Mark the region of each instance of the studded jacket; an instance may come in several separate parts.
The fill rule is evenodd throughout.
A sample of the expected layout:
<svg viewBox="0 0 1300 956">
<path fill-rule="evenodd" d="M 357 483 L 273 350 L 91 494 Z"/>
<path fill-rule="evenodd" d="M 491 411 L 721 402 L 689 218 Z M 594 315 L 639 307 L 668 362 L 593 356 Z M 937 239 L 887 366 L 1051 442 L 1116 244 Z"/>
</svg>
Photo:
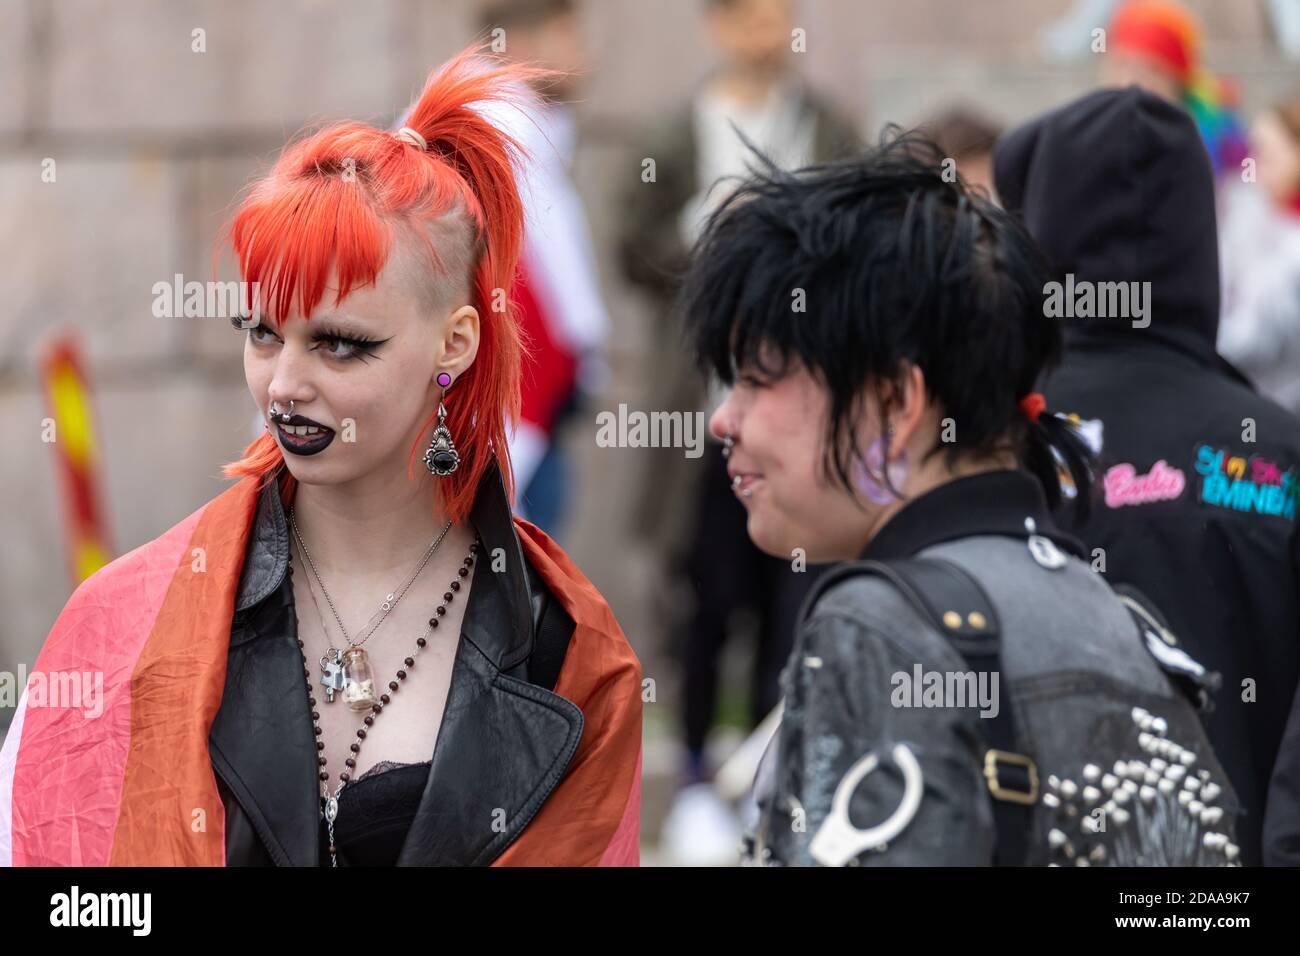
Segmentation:
<svg viewBox="0 0 1300 956">
<path fill-rule="evenodd" d="M 964 571 L 988 597 L 984 612 L 907 597 L 885 576 L 867 574 L 844 577 L 810 596 L 792 655 L 781 677 L 785 704 L 780 727 L 762 760 L 754 788 L 760 815 L 749 837 L 749 862 L 779 865 L 989 865 L 995 862 L 1072 865 L 1209 865 L 1233 862 L 1236 801 L 1189 700 L 1170 682 L 1200 673 L 1157 619 L 1150 624 L 1162 647 L 1150 649 L 1129 608 L 1083 558 L 1082 546 L 1054 526 L 1040 488 L 1026 472 L 999 471 L 958 479 L 915 499 L 889 520 L 861 557 L 881 563 L 916 558 Z M 1000 802 L 1023 806 L 1023 858 L 1009 859 L 1000 848 Z M 988 741 L 990 716 L 1011 707 L 1016 729 L 1015 752 L 994 752 Z M 974 649 L 1001 661 L 994 673 L 973 673 Z M 1012 787 L 1001 773 L 1010 765 L 1024 771 Z"/>
</svg>

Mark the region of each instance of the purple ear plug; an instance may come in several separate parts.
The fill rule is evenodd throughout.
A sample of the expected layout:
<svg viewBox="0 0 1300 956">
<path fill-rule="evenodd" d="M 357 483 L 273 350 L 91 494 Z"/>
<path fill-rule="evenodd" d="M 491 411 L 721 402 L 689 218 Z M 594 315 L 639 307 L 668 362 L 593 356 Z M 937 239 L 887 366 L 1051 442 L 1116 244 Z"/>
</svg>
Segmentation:
<svg viewBox="0 0 1300 956">
<path fill-rule="evenodd" d="M 437 383 L 444 388 L 448 387 L 451 383 L 452 379 L 449 373 L 445 372 L 439 372 L 436 378 Z"/>
<path fill-rule="evenodd" d="M 881 439 L 878 435 L 871 443 L 866 452 L 866 464 L 860 458 L 854 462 L 855 479 L 859 489 L 867 499 L 876 504 L 888 504 L 898 497 L 873 477 L 872 472 L 880 473 L 883 457 L 883 447 Z M 889 483 L 900 490 L 906 479 L 907 471 L 904 454 L 897 460 L 888 464 L 886 471 Z"/>
</svg>

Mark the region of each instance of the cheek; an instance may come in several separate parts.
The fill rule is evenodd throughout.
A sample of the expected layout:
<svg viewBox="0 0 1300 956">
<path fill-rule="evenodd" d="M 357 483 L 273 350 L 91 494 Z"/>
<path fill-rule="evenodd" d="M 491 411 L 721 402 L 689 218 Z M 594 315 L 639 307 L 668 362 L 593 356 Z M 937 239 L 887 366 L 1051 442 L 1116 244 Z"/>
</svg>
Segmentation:
<svg viewBox="0 0 1300 956">
<path fill-rule="evenodd" d="M 274 370 L 274 363 L 256 350 L 252 343 L 246 340 L 243 351 L 243 365 L 247 385 L 252 396 L 260 408 L 268 403 L 267 394 Z"/>
</svg>

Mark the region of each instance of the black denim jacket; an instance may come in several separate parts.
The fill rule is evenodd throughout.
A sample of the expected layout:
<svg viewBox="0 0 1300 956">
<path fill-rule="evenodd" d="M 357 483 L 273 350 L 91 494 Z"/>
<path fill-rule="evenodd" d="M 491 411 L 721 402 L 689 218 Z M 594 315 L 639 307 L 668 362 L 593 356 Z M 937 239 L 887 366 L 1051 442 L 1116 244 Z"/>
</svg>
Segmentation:
<svg viewBox="0 0 1300 956">
<path fill-rule="evenodd" d="M 1014 708 L 1019 753 L 1033 760 L 1038 781 L 1029 815 L 1027 864 L 1214 865 L 1240 859 L 1233 840 L 1237 801 L 1189 700 L 1175 688 L 1124 604 L 1101 575 L 1084 562 L 1082 546 L 1054 526 L 1040 488 L 1026 472 L 999 471 L 958 479 L 917 498 L 892 517 L 862 554 L 863 559 L 938 558 L 955 564 L 978 582 L 994 608 L 997 622 L 979 622 L 1000 645 L 1001 673 L 986 675 L 992 705 Z M 985 769 L 987 712 L 981 701 L 940 698 L 936 706 L 912 692 L 916 675 L 972 673 L 952 634 L 918 609 L 882 576 L 864 575 L 842 580 L 809 599 L 791 658 L 782 674 L 784 710 L 780 728 L 761 763 L 754 791 L 760 814 L 750 838 L 751 862 L 773 865 L 991 865 L 998 850 L 992 791 Z M 879 825 L 886 834 L 841 860 L 826 853 L 838 832 L 842 848 Z M 1159 652 L 1177 658 L 1176 643 Z M 969 608 L 948 610 L 965 620 Z"/>
</svg>

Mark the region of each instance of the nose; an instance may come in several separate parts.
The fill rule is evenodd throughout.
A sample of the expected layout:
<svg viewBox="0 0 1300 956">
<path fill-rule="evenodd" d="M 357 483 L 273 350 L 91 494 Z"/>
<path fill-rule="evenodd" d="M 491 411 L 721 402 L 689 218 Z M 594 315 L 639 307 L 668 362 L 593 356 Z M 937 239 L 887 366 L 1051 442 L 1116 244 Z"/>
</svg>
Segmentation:
<svg viewBox="0 0 1300 956">
<path fill-rule="evenodd" d="M 720 441 L 727 435 L 736 436 L 738 432 L 738 424 L 734 397 L 735 393 L 734 389 L 728 391 L 723 401 L 710 417 L 709 426 L 710 433 Z"/>
<path fill-rule="evenodd" d="M 268 401 L 275 401 L 278 407 L 286 409 L 290 401 L 294 401 L 299 410 L 314 398 L 314 388 L 310 380 L 310 353 L 287 340 L 275 356 L 275 369 L 267 391 Z"/>
</svg>

